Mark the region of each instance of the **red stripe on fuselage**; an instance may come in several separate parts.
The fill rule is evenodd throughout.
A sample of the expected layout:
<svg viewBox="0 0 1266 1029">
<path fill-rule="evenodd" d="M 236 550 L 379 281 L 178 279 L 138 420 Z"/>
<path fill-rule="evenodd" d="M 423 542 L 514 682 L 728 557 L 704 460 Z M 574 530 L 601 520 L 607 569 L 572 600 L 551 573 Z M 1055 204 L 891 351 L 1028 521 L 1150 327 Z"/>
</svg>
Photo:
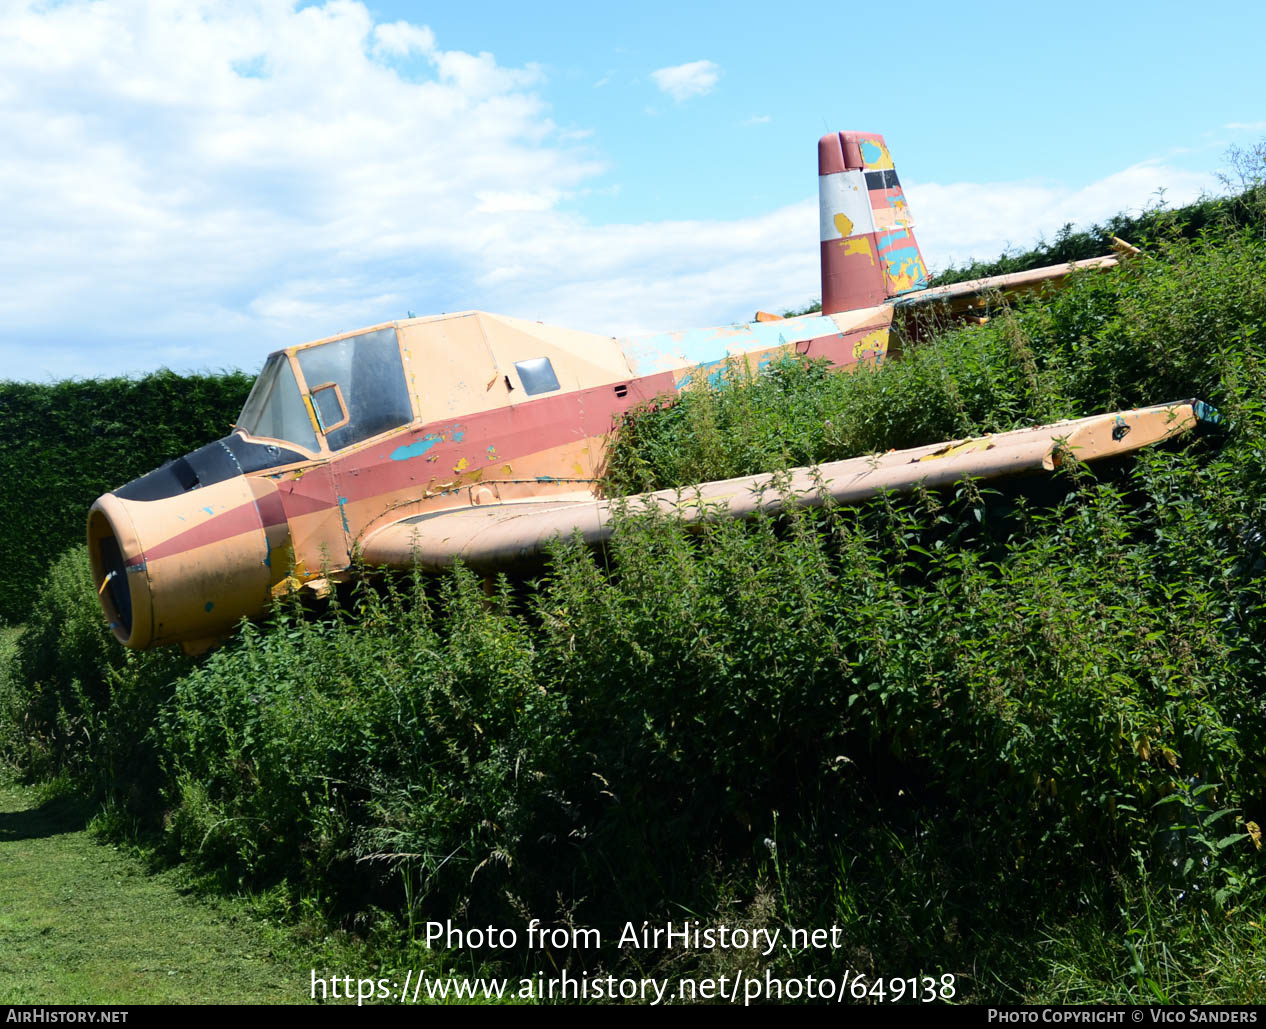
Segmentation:
<svg viewBox="0 0 1266 1029">
<path fill-rule="evenodd" d="M 461 418 L 430 423 L 389 437 L 370 446 L 338 458 L 331 463 L 342 496 L 349 504 L 409 487 L 470 480 L 471 473 L 481 469 L 496 468 L 556 447 L 604 435 L 613 429 L 617 416 L 660 395 L 676 393 L 671 371 L 637 379 L 511 405 Z M 430 437 L 439 437 L 431 447 L 414 455 L 394 461 L 390 455 Z M 589 471 L 560 468 L 556 473 L 559 478 L 588 478 Z M 627 390 L 623 398 L 614 394 L 617 385 Z"/>
<path fill-rule="evenodd" d="M 257 496 L 255 501 L 263 527 L 268 528 L 287 523 L 287 515 L 280 493 L 270 488 L 261 495 Z"/>
<path fill-rule="evenodd" d="M 272 528 L 294 518 L 330 509 L 340 499 L 349 504 L 416 486 L 420 495 L 430 483 L 470 482 L 474 472 L 505 465 L 560 446 L 606 435 L 613 429 L 617 418 L 637 405 L 677 392 L 672 371 L 524 402 L 460 418 L 430 423 L 395 433 L 362 448 L 299 468 L 300 478 L 293 478 L 294 471 L 277 473 L 279 493 L 270 493 L 218 515 L 146 551 L 146 560 L 155 560 L 218 542 L 261 528 Z M 852 362 L 852 338 L 875 330 L 873 326 L 844 334 L 819 337 L 808 342 L 808 357 L 826 357 L 841 365 Z M 433 446 L 415 455 L 394 461 L 390 455 L 430 437 L 438 437 Z M 572 478 L 575 469 L 559 469 L 558 478 Z M 625 396 L 616 396 L 617 387 L 625 390 Z M 338 489 L 327 479 L 331 472 Z M 578 479 L 589 476 L 584 468 Z"/>
<path fill-rule="evenodd" d="M 470 479 L 470 473 L 490 466 L 503 465 L 563 444 L 605 434 L 612 429 L 614 417 L 661 394 L 675 392 L 672 373 L 661 374 L 518 404 L 457 420 L 432 423 L 391 435 L 368 447 L 307 466 L 298 480 L 282 472 L 278 490 L 207 519 L 201 524 L 146 550 L 146 560 L 157 560 L 225 540 L 264 527 L 271 528 L 293 518 L 330 509 L 337 502 L 329 474 L 335 475 L 339 494 L 346 503 L 358 501 L 435 480 Z M 430 436 L 447 437 L 420 456 L 392 461 L 392 452 Z M 468 465 L 459 472 L 453 470 L 464 456 Z M 626 396 L 615 396 L 616 386 L 626 387 Z M 568 469 L 559 469 L 559 477 L 568 477 Z M 461 441 L 451 438 L 460 431 Z"/>
<path fill-rule="evenodd" d="M 146 560 L 150 562 L 231 538 L 249 532 L 262 529 L 255 501 L 250 501 L 236 508 L 211 516 L 203 523 L 145 550 Z"/>
</svg>

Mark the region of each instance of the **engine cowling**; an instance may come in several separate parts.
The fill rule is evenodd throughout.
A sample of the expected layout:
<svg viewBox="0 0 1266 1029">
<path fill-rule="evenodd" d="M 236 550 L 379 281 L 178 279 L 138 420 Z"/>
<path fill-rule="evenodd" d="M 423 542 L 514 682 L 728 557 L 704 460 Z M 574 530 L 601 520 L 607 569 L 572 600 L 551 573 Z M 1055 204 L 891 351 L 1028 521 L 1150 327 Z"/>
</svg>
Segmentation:
<svg viewBox="0 0 1266 1029">
<path fill-rule="evenodd" d="M 100 496 L 88 513 L 88 541 L 93 577 L 104 613 L 117 639 L 136 650 L 164 644 L 213 640 L 227 633 L 242 618 L 260 615 L 270 599 L 272 587 L 286 575 L 289 531 L 278 490 L 270 478 L 237 473 L 220 481 L 194 486 L 173 495 L 138 500 L 125 488 Z"/>
</svg>

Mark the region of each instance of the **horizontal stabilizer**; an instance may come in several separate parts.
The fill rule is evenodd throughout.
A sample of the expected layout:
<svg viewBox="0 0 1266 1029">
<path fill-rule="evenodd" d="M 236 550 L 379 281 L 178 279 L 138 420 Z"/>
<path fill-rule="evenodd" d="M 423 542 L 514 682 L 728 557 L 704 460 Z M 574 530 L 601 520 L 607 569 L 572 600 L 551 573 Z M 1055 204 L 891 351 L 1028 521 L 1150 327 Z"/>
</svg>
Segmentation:
<svg viewBox="0 0 1266 1029">
<path fill-rule="evenodd" d="M 1119 259 L 1110 255 L 1057 265 L 969 280 L 914 291 L 897 298 L 894 304 L 899 309 L 933 303 L 945 304 L 953 314 L 982 305 L 991 293 L 1009 295 L 1037 290 L 1050 283 L 1057 283 L 1077 271 L 1096 269 L 1104 270 L 1118 266 Z"/>
<path fill-rule="evenodd" d="M 458 559 L 477 568 L 498 566 L 542 556 L 550 540 L 579 532 L 587 544 L 600 543 L 611 536 L 615 512 L 622 507 L 632 513 L 654 509 L 689 522 L 777 511 L 789 505 L 855 504 L 885 492 L 908 492 L 920 484 L 933 489 L 967 479 L 990 479 L 1052 470 L 1070 458 L 1086 462 L 1122 455 L 1192 429 L 1206 409 L 1198 400 L 1094 416 L 1047 425 L 795 469 L 779 475 L 760 474 L 612 500 L 581 496 L 449 509 L 404 519 L 372 533 L 361 548 L 365 560 L 372 565 L 407 566 L 416 562 L 428 569 L 445 568 Z"/>
</svg>

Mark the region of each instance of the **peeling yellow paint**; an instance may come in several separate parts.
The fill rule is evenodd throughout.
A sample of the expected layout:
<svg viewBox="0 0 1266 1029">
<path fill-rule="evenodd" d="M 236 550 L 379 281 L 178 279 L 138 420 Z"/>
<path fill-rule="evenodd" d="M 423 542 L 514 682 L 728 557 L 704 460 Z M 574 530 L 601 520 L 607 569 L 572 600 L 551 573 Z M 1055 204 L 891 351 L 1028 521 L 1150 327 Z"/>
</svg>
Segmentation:
<svg viewBox="0 0 1266 1029">
<path fill-rule="evenodd" d="M 303 399 L 307 413 L 314 431 L 320 434 L 323 430 L 317 417 L 310 395 L 304 395 Z"/>
<path fill-rule="evenodd" d="M 867 358 L 880 358 L 885 355 L 888 341 L 888 328 L 883 328 L 864 335 L 854 342 L 853 353 L 854 360 L 861 360 Z"/>
<path fill-rule="evenodd" d="M 897 275 L 889 275 L 890 288 L 893 293 L 899 293 L 914 290 L 920 281 L 920 278 L 908 272 L 903 272 Z"/>
<path fill-rule="evenodd" d="M 834 223 L 837 230 L 844 237 L 851 237 L 854 224 L 844 213 L 838 213 L 834 215 Z"/>
<path fill-rule="evenodd" d="M 295 562 L 291 572 L 271 587 L 270 591 L 273 597 L 280 597 L 300 589 L 304 585 L 304 581 L 313 577 L 307 570 L 304 562 L 300 560 Z"/>
<path fill-rule="evenodd" d="M 469 463 L 467 458 L 462 457 L 454 467 L 454 472 L 460 472 L 467 468 Z"/>
<path fill-rule="evenodd" d="M 873 161 L 867 161 L 865 156 L 867 151 L 866 147 L 862 146 L 863 163 L 868 170 L 882 170 L 893 169 L 894 165 L 886 144 L 875 139 L 870 139 L 866 142 L 880 151 L 880 156 Z"/>
<path fill-rule="evenodd" d="M 908 209 L 903 201 L 899 200 L 892 202 L 892 206 L 875 209 L 873 213 L 873 221 L 877 231 L 891 231 L 897 229 L 910 228 L 912 224 Z"/>
<path fill-rule="evenodd" d="M 954 446 L 949 446 L 918 459 L 921 462 L 956 456 L 963 454 L 987 450 L 993 447 L 993 443 L 987 439 L 976 439 Z"/>
<path fill-rule="evenodd" d="M 870 260 L 871 265 L 875 265 L 875 256 L 870 244 L 869 238 L 863 235 L 841 241 L 844 255 L 865 254 Z"/>
</svg>

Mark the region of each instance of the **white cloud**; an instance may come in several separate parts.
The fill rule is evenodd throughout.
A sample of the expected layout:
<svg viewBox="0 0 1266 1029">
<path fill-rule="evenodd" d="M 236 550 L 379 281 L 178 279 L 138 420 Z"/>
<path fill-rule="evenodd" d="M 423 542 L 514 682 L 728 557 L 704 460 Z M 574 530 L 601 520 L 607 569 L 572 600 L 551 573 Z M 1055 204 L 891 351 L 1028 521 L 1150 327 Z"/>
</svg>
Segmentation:
<svg viewBox="0 0 1266 1029">
<path fill-rule="evenodd" d="M 169 361 L 188 368 L 190 352 L 204 352 L 207 362 L 257 367 L 270 348 L 448 302 L 468 268 L 475 275 L 486 255 L 513 249 L 522 216 L 537 216 L 602 171 L 576 134 L 559 132 L 534 88 L 543 80 L 538 67 L 505 68 L 492 55 L 440 50 L 430 29 L 403 22 L 376 25 L 363 4 L 338 0 L 296 11 L 289 0 L 149 4 L 73 1 L 55 6 L 19 2 L 0 13 L 0 65 L 7 91 L 0 93 L 0 338 L 0 378 L 144 370 Z"/>
<path fill-rule="evenodd" d="M 391 24 L 380 24 L 375 26 L 373 32 L 373 52 L 378 55 L 407 56 L 413 52 L 428 56 L 435 52 L 435 40 L 433 32 L 429 28 L 416 26 L 403 21 L 399 21 Z"/>
<path fill-rule="evenodd" d="M 1260 132 L 1266 131 L 1266 121 L 1259 121 L 1255 122 L 1233 122 L 1227 124 L 1223 127 L 1230 130 Z"/>
<path fill-rule="evenodd" d="M 545 211 L 556 205 L 560 193 L 556 190 L 544 190 L 538 191 L 520 190 L 518 191 L 485 191 L 475 195 L 478 202 L 475 210 L 482 213 L 497 214 L 512 212 L 535 211 Z"/>
<path fill-rule="evenodd" d="M 743 123 L 749 125 L 766 124 L 772 121 L 771 116 L 767 115 L 753 115 Z"/>
<path fill-rule="evenodd" d="M 1041 236 L 1050 237 L 1068 222 L 1083 229 L 1123 211 L 1138 213 L 1162 200 L 1169 206 L 1180 206 L 1217 189 L 1218 183 L 1212 174 L 1190 172 L 1155 161 L 1142 162 L 1081 187 L 1049 182 L 955 183 L 922 183 L 910 178 L 905 186 L 920 246 L 931 268 L 944 268 L 951 263 L 963 264 L 974 258 L 990 260 L 1012 246 L 1027 250 Z"/>
<path fill-rule="evenodd" d="M 714 88 L 719 79 L 720 67 L 713 62 L 706 59 L 675 66 L 661 68 L 651 73 L 653 79 L 660 90 L 679 102 L 695 96 L 705 95 Z"/>
<path fill-rule="evenodd" d="M 291 0 L 194 0 L 174 5 L 73 1 L 57 5 L 9 3 L 0 23 L 0 377 L 36 378 L 122 373 L 157 368 L 258 367 L 270 349 L 406 315 L 479 308 L 612 334 L 723 323 L 804 302 L 819 293 L 816 196 L 741 220 L 593 224 L 568 211 L 569 198 L 618 191 L 577 133 L 558 130 L 538 92 L 540 69 L 502 67 L 492 55 L 445 51 L 428 28 L 403 22 L 377 25 L 362 4 L 338 0 L 296 11 Z M 1214 185 L 1211 179 L 1150 162 L 1083 187 L 1046 183 L 907 183 L 919 237 L 929 264 L 995 256 L 1009 243 L 1025 246 L 1071 219 L 1086 223 L 1147 202 L 1158 185 L 1177 204 Z"/>
</svg>

